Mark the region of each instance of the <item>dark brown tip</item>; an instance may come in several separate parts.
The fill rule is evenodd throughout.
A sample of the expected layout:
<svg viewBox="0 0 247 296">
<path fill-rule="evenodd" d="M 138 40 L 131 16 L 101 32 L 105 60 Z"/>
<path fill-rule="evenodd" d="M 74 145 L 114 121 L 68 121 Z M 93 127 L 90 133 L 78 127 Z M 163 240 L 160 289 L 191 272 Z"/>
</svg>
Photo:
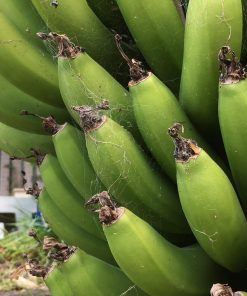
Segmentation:
<svg viewBox="0 0 247 296">
<path fill-rule="evenodd" d="M 218 283 L 213 285 L 210 291 L 210 295 L 213 296 L 233 296 L 235 295 L 232 290 L 230 286 L 227 285 L 229 284 L 220 284 Z"/>
<path fill-rule="evenodd" d="M 174 156 L 177 162 L 187 162 L 188 160 L 196 158 L 200 153 L 202 148 L 198 147 L 198 146 L 196 142 L 192 140 L 183 138 L 180 134 L 182 132 L 183 134 L 184 129 L 182 124 L 180 123 L 174 123 L 173 126 L 168 129 L 168 133 L 173 139 L 175 146 Z"/>
<path fill-rule="evenodd" d="M 146 78 L 149 74 L 149 73 L 144 67 L 141 61 L 139 61 L 133 58 L 131 59 L 127 56 L 123 49 L 121 45 L 122 40 L 122 36 L 118 34 L 115 34 L 115 41 L 118 49 L 121 55 L 126 62 L 128 64 L 129 68 L 130 77 L 132 81 L 129 83 L 133 84 L 138 82 Z"/>
<path fill-rule="evenodd" d="M 109 110 L 109 103 L 107 100 L 103 100 L 102 103 L 95 107 L 85 106 L 72 106 L 72 109 L 79 114 L 80 120 L 80 125 L 84 132 L 88 132 L 97 128 L 102 125 L 105 119 L 105 117 L 99 114 L 99 111 L 104 110 Z"/>
<path fill-rule="evenodd" d="M 33 158 L 34 156 L 37 165 L 40 166 L 42 163 L 45 157 L 45 153 L 44 155 L 40 150 L 32 148 L 30 149 L 31 153 Z"/>
<path fill-rule="evenodd" d="M 80 53 L 85 52 L 85 49 L 79 46 L 77 46 L 72 42 L 70 40 L 65 34 L 59 34 L 55 32 L 46 33 L 40 32 L 39 31 L 36 35 L 41 39 L 44 41 L 49 42 L 55 43 L 57 47 L 58 51 L 56 57 L 62 57 L 72 59 L 76 58 Z"/>
<path fill-rule="evenodd" d="M 105 225 L 109 225 L 115 222 L 119 217 L 121 212 L 122 212 L 122 208 L 117 208 L 115 204 L 111 199 L 107 191 L 103 191 L 103 192 L 97 194 L 92 197 L 86 202 L 85 206 L 92 211 L 98 213 L 100 222 L 101 223 Z"/>
<path fill-rule="evenodd" d="M 220 76 L 220 83 L 223 84 L 230 84 L 237 83 L 246 78 L 246 74 L 245 69 L 239 61 L 234 52 L 229 46 L 223 46 L 220 50 L 218 56 L 218 57 L 220 64 L 221 75 Z"/>
</svg>

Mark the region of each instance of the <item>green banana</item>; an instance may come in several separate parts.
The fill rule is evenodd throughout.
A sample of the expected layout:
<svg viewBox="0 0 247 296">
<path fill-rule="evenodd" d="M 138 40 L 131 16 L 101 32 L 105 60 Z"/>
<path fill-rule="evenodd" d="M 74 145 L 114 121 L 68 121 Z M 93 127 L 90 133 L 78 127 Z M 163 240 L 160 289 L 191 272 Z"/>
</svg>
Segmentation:
<svg viewBox="0 0 247 296">
<path fill-rule="evenodd" d="M 70 183 L 62 169 L 56 157 L 51 155 L 47 154 L 43 160 L 39 168 L 41 176 L 47 191 L 49 193 L 50 197 L 56 205 L 60 211 L 78 227 L 97 237 L 101 239 L 105 239 L 100 226 L 98 222 L 83 206 L 84 200 L 77 192 Z"/>
<path fill-rule="evenodd" d="M 86 123 L 90 122 L 93 117 L 98 119 L 89 125 L 84 126 L 87 148 L 89 157 L 96 173 L 109 192 L 123 205 L 128 205 L 136 213 L 148 221 L 161 231 L 171 233 L 189 233 L 187 224 L 180 206 L 176 190 L 172 183 L 164 176 L 160 175 L 152 166 L 130 133 L 108 117 L 96 115 L 92 110 L 91 115 L 87 108 L 85 114 L 83 114 L 83 107 L 80 114 L 84 119 Z"/>
<path fill-rule="evenodd" d="M 116 48 L 112 34 L 102 23 L 93 12 L 88 5 L 86 0 L 68 0 L 64 0 L 55 8 L 51 7 L 49 1 L 35 0 L 31 1 L 44 21 L 52 31 L 59 32 L 63 32 L 78 43 L 84 46 L 92 57 L 111 73 L 115 76 L 121 77 L 121 61 L 120 56 Z"/>
<path fill-rule="evenodd" d="M 169 129 L 170 135 L 174 138 L 176 149 L 177 182 L 180 200 L 184 212 L 188 222 L 198 242 L 208 255 L 219 264 L 232 271 L 239 271 L 243 269 L 247 266 L 247 256 L 245 251 L 247 247 L 247 223 L 236 194 L 231 183 L 225 174 L 217 164 L 211 159 L 207 153 L 196 145 L 194 141 L 183 138 L 179 135 L 179 130 L 173 127 Z"/>
<path fill-rule="evenodd" d="M 66 276 L 68 280 L 74 295 L 81 296 L 116 296 L 120 295 L 133 296 L 143 296 L 148 294 L 143 292 L 130 281 L 120 269 L 94 257 L 87 254 L 81 250 L 77 250 L 66 262 L 62 264 L 61 268 Z"/>
<path fill-rule="evenodd" d="M 220 48 L 224 45 L 229 45 L 237 51 L 235 52 L 239 55 L 241 50 L 242 30 L 242 11 L 241 0 L 190 0 L 187 13 L 185 28 L 184 51 L 183 66 L 180 89 L 180 102 L 186 113 L 196 127 L 212 142 L 218 141 L 220 136 L 217 109 L 218 105 L 218 77 L 219 69 L 217 56 Z"/>
<path fill-rule="evenodd" d="M 46 285 L 53 296 L 65 296 L 63 295 L 69 296 L 73 296 L 73 294 L 69 285 L 66 275 L 60 266 L 61 265 L 59 265 L 51 268 L 44 279 Z"/>
<path fill-rule="evenodd" d="M 210 151 L 210 154 L 216 158 L 224 166 L 222 163 L 205 141 L 198 133 L 193 126 L 181 107 L 176 98 L 168 88 L 153 74 L 149 72 L 146 77 L 136 82 L 132 80 L 129 84 L 129 90 L 133 100 L 133 106 L 137 124 L 145 142 L 152 154 L 163 169 L 172 180 L 176 181 L 176 168 L 173 156 L 174 146 L 166 130 L 175 122 L 182 122 L 185 127 L 185 132 L 186 136 L 196 139 L 203 147 Z"/>
<path fill-rule="evenodd" d="M 115 263 L 107 245 L 104 241 L 99 239 L 95 237 L 76 225 L 61 212 L 51 198 L 46 190 L 47 189 L 43 189 L 38 199 L 39 208 L 43 215 L 46 221 L 54 232 L 60 239 L 64 240 L 67 244 L 76 246 L 84 250 L 90 254 L 105 261 L 109 263 Z"/>
<path fill-rule="evenodd" d="M 9 126 L 1 122 L 0 123 L 0 150 L 2 150 L 8 154 L 15 157 L 20 158 L 24 158 L 29 157 L 31 153 L 31 149 L 39 150 L 42 154 L 45 153 L 55 153 L 52 141 L 50 136 L 31 133 L 20 130 Z"/>
<path fill-rule="evenodd" d="M 127 0 L 117 0 L 118 5 L 128 27 L 138 47 L 154 73 L 172 89 L 176 94 L 178 90 L 182 66 L 183 50 L 184 26 L 174 1 L 170 0 L 163 1 L 157 0 L 150 1 L 148 0 L 135 1 Z"/>
<path fill-rule="evenodd" d="M 125 208 L 116 208 L 112 213 L 112 219 L 110 219 L 103 221 L 103 228 L 111 251 L 119 266 L 128 277 L 144 291 L 151 296 L 162 296 L 166 295 L 173 296 L 177 295 L 190 296 L 207 296 L 212 282 L 221 280 L 224 276 L 225 271 L 213 262 L 198 245 L 189 246 L 184 248 L 180 248 L 171 244 L 157 232 L 148 224 L 137 216 Z M 105 214 L 102 210 L 101 217 Z"/>
<path fill-rule="evenodd" d="M 237 63 L 234 53 L 230 65 L 232 68 L 230 72 L 226 68 L 226 73 L 222 75 L 219 88 L 219 100 L 218 109 L 220 126 L 224 144 L 231 170 L 239 195 L 239 197 L 246 215 L 247 213 L 247 187 L 246 180 L 247 176 L 246 167 L 247 164 L 246 149 L 247 142 L 246 137 L 246 123 L 247 101 L 246 95 L 247 85 L 246 75 L 240 64 L 236 70 L 233 65 Z M 230 48 L 223 48 L 222 50 L 228 51 L 232 52 Z M 233 77 L 234 71 L 239 73 L 234 76 Z M 242 68 L 242 74 L 238 69 Z"/>
<path fill-rule="evenodd" d="M 32 116 L 21 116 L 20 114 L 22 110 L 28 110 L 33 113 L 38 113 L 43 116 L 47 116 L 52 115 L 61 123 L 69 120 L 69 115 L 65 109 L 46 104 L 25 93 L 16 87 L 7 80 L 0 74 L 0 113 L 1 121 L 6 124 L 12 127 L 23 130 L 28 132 L 42 134 L 46 134 L 38 119 Z"/>
<path fill-rule="evenodd" d="M 247 292 L 239 291 L 237 292 L 236 293 L 235 291 L 234 296 L 247 296 Z"/>
<path fill-rule="evenodd" d="M 14 24 L 0 11 L 0 27 L 5 29 L 0 31 L 0 40 L 1 44 L 0 51 L 0 64 L 1 62 L 0 72 L 4 77 L 16 86 L 26 92 L 30 95 L 49 104 L 57 106 L 63 106 L 58 87 L 57 74 L 55 65 L 50 60 L 46 58 L 46 53 L 40 49 L 38 50 L 35 45 L 34 47 L 28 38 L 18 30 Z"/>
<path fill-rule="evenodd" d="M 57 157 L 60 164 L 64 172 L 71 183 L 79 193 L 81 195 L 87 200 L 93 195 L 104 190 L 104 186 L 103 185 L 95 173 L 90 162 L 87 151 L 86 146 L 84 134 L 80 130 L 68 123 L 66 123 L 58 129 L 56 133 L 52 137 Z"/>
<path fill-rule="evenodd" d="M 2 0 L 0 2 L 0 10 L 18 29 L 22 34 L 27 36 L 27 37 L 33 45 L 37 46 L 37 49 L 46 50 L 41 42 L 37 39 L 36 33 L 43 29 L 47 28 L 45 24 L 41 18 L 32 4 L 30 0 L 21 0 L 23 1 L 15 0 L 10 0 L 6 1 Z"/>
<path fill-rule="evenodd" d="M 139 132 L 135 122 L 131 98 L 127 90 L 119 83 L 103 68 L 96 62 L 85 52 L 78 52 L 78 49 L 69 41 L 66 39 L 61 41 L 61 45 L 65 41 L 68 48 L 68 42 L 70 47 L 70 52 L 74 52 L 75 56 L 74 58 L 61 56 L 58 59 L 58 69 L 59 85 L 63 100 L 68 110 L 72 116 L 77 122 L 79 125 L 80 121 L 78 114 L 72 110 L 72 106 L 79 105 L 95 105 L 101 103 L 103 99 L 107 99 L 110 104 L 109 116 L 131 131 L 136 137 L 140 138 Z"/>
</svg>

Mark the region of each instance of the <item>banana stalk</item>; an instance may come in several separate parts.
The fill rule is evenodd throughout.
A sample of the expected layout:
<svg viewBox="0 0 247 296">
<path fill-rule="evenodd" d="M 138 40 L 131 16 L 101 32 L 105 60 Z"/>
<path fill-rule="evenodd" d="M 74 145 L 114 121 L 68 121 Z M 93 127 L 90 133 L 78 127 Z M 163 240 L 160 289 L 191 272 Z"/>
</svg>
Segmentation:
<svg viewBox="0 0 247 296">
<path fill-rule="evenodd" d="M 58 122 L 62 123 L 70 119 L 66 109 L 53 106 L 40 101 L 33 97 L 25 93 L 16 87 L 1 75 L 0 76 L 0 112 L 1 122 L 15 128 L 28 132 L 40 134 L 46 134 L 38 119 L 32 116 L 21 116 L 21 111 L 28 110 L 33 113 L 38 113 L 43 116 L 47 116 L 52 115 L 56 118 Z"/>
<path fill-rule="evenodd" d="M 182 66 L 183 51 L 184 25 L 174 1 L 170 0 L 163 1 L 157 0 L 150 1 L 146 0 L 137 1 L 125 0 L 117 0 L 118 5 L 128 27 L 138 47 L 154 73 L 174 91 L 178 93 L 179 84 Z"/>
<path fill-rule="evenodd" d="M 225 174 L 221 169 L 209 156 L 205 151 L 198 147 L 194 141 L 183 138 L 179 134 L 179 130 L 173 127 L 169 129 L 170 135 L 174 138 L 176 149 L 177 182 L 180 200 L 182 207 L 188 222 L 198 242 L 208 255 L 219 264 L 232 271 L 239 271 L 243 269 L 247 266 L 247 256 L 245 251 L 247 247 L 247 223 L 236 194 L 231 183 Z"/>
<path fill-rule="evenodd" d="M 61 212 L 76 225 L 80 228 L 95 236 L 100 239 L 105 239 L 103 234 L 100 226 L 96 219 L 85 209 L 83 205 L 84 201 L 83 197 L 80 196 L 70 183 L 63 171 L 56 157 L 47 154 L 43 160 L 39 168 L 41 176 L 47 191 L 53 201 Z"/>
<path fill-rule="evenodd" d="M 106 237 L 112 253 L 118 264 L 125 274 L 146 293 L 151 296 L 161 296 L 166 295 L 173 296 L 177 295 L 190 296 L 206 296 L 213 281 L 218 281 L 224 277 L 224 271 L 210 259 L 198 245 L 181 248 L 175 246 L 170 243 L 157 232 L 148 224 L 126 208 L 121 208 L 109 209 L 108 216 L 104 215 L 105 209 L 101 208 L 100 215 Z"/>
<path fill-rule="evenodd" d="M 220 141 L 220 135 L 217 108 L 218 106 L 218 74 L 219 76 L 218 55 L 219 49 L 224 45 L 229 45 L 236 50 L 236 54 L 239 55 L 241 50 L 242 30 L 242 11 L 241 0 L 190 0 L 186 17 L 183 66 L 180 90 L 180 102 L 186 113 L 196 127 L 212 142 Z"/>
<path fill-rule="evenodd" d="M 181 209 L 177 195 L 176 189 L 170 181 L 166 177 L 159 174 L 151 164 L 130 133 L 118 124 L 109 118 L 104 116 L 102 117 L 92 109 L 80 107 L 77 109 L 82 119 L 82 126 L 85 132 L 87 150 L 92 164 L 96 173 L 109 192 L 123 205 L 127 205 L 136 213 L 148 221 L 160 230 L 170 233 L 189 233 L 187 224 Z"/>
<path fill-rule="evenodd" d="M 107 262 L 111 264 L 116 264 L 112 256 L 106 243 L 102 240 L 95 237 L 76 225 L 60 211 L 49 195 L 45 188 L 43 189 L 39 197 L 38 201 L 39 207 L 46 221 L 54 232 L 60 239 L 64 240 L 67 244 L 76 246 L 90 254 Z"/>
</svg>

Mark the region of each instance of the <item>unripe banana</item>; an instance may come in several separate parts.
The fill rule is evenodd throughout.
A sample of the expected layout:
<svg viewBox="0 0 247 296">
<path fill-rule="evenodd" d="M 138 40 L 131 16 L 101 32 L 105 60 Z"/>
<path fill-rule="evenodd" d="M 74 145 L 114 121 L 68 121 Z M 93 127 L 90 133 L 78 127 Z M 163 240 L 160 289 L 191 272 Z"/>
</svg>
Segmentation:
<svg viewBox="0 0 247 296">
<path fill-rule="evenodd" d="M 208 255 L 219 264 L 232 271 L 239 271 L 243 269 L 247 266 L 247 255 L 245 251 L 247 247 L 247 223 L 236 194 L 231 183 L 225 174 L 221 169 L 209 156 L 206 152 L 197 146 L 195 142 L 181 137 L 176 129 L 173 127 L 168 129 L 176 144 L 176 152 L 177 182 L 180 200 L 182 207 L 188 222 L 198 242 Z"/>
<path fill-rule="evenodd" d="M 33 113 L 37 113 L 43 116 L 47 116 L 52 115 L 56 118 L 58 122 L 62 123 L 70 119 L 66 109 L 53 106 L 40 101 L 33 97 L 25 93 L 16 87 L 1 75 L 0 76 L 0 117 L 2 122 L 12 127 L 23 130 L 27 132 L 42 134 L 46 134 L 38 119 L 32 116 L 22 116 L 21 113 L 22 110 L 27 110 Z"/>
<path fill-rule="evenodd" d="M 246 120 L 247 104 L 247 99 L 246 95 L 247 89 L 247 84 L 246 75 L 241 65 L 238 65 L 238 69 L 234 68 L 234 64 L 239 63 L 230 48 L 222 48 L 222 50 L 229 51 L 228 54 L 233 54 L 232 59 L 230 62 L 229 67 L 231 66 L 231 70 L 229 73 L 227 68 L 225 74 L 220 81 L 219 94 L 219 104 L 218 109 L 220 126 L 223 140 L 226 152 L 231 169 L 232 174 L 234 179 L 245 214 L 247 214 L 247 186 L 246 182 L 247 174 L 246 168 L 247 164 L 246 148 L 247 144 L 247 140 L 246 138 L 247 134 L 246 130 L 247 126 Z M 228 59 L 226 55 L 224 59 Z M 236 73 L 234 78 L 234 73 Z"/>
<path fill-rule="evenodd" d="M 74 295 L 69 284 L 67 279 L 66 274 L 59 265 L 50 269 L 47 274 L 44 280 L 52 296 L 64 296 L 64 295 L 68 296 L 72 296 Z"/>
<path fill-rule="evenodd" d="M 186 17 L 184 47 L 183 68 L 182 73 L 180 91 L 180 102 L 186 113 L 196 127 L 206 136 L 208 140 L 213 142 L 220 140 L 220 136 L 217 110 L 218 102 L 218 77 L 219 69 L 217 56 L 220 48 L 224 45 L 229 45 L 236 50 L 238 56 L 241 50 L 242 30 L 242 11 L 241 0 L 190 0 Z"/>
<path fill-rule="evenodd" d="M 174 146 L 166 130 L 175 122 L 182 122 L 185 127 L 185 132 L 186 136 L 196 139 L 205 149 L 209 150 L 211 155 L 213 156 L 225 167 L 222 161 L 216 156 L 214 152 L 196 130 L 179 104 L 176 98 L 168 88 L 153 74 L 150 71 L 145 78 L 136 82 L 132 80 L 129 84 L 129 89 L 133 99 L 133 106 L 137 124 L 147 146 L 159 164 L 172 180 L 176 181 L 176 168 L 173 155 Z"/>
<path fill-rule="evenodd" d="M 47 153 L 55 153 L 52 141 L 50 136 L 46 135 L 36 134 L 27 132 L 11 127 L 0 122 L 0 150 L 2 150 L 8 154 L 15 157 L 20 158 L 25 158 L 30 156 L 32 148 L 41 152 L 42 154 Z"/>
<path fill-rule="evenodd" d="M 127 0 L 117 0 L 118 5 L 128 27 L 138 47 L 154 73 L 174 91 L 177 93 L 181 73 L 183 53 L 184 26 L 174 1 L 170 0 L 163 1 L 157 0 L 150 1 L 148 0 L 135 1 Z"/>
<path fill-rule="evenodd" d="M 112 34 L 102 23 L 93 12 L 88 5 L 86 0 L 68 0 L 64 0 L 55 8 L 50 6 L 50 1 L 36 0 L 31 1 L 44 21 L 53 32 L 63 32 L 71 38 L 73 38 L 80 44 L 85 47 L 90 55 L 106 69 L 115 76 L 121 77 L 121 71 L 119 68 L 121 64 L 121 59 L 119 54 L 117 51 Z"/>
<path fill-rule="evenodd" d="M 55 106 L 63 106 L 58 87 L 57 74 L 55 64 L 52 63 L 50 59 L 46 58 L 46 52 L 38 49 L 30 43 L 28 38 L 18 30 L 14 24 L 0 11 L 0 27 L 5 29 L 0 31 L 0 39 L 1 43 L 0 52 L 0 64 L 1 62 L 0 72 L 4 77 L 19 88 L 38 99 Z"/>
<path fill-rule="evenodd" d="M 81 250 L 77 250 L 66 262 L 62 264 L 61 268 L 66 276 L 68 280 L 74 295 L 81 296 L 119 296 L 117 295 L 135 296 L 139 295 L 141 296 L 148 295 L 142 291 L 131 282 L 120 269 L 94 257 L 87 254 Z"/>
<path fill-rule="evenodd" d="M 77 121 L 78 125 L 80 122 L 79 115 L 72 110 L 72 106 L 83 105 L 88 105 L 93 106 L 101 103 L 103 99 L 108 99 L 110 106 L 110 110 L 107 114 L 120 124 L 132 132 L 135 136 L 140 138 L 139 132 L 135 122 L 131 98 L 127 90 L 104 69 L 85 52 L 80 52 L 67 38 L 65 39 L 61 38 L 61 45 L 64 41 L 70 47 L 71 55 L 70 57 L 64 57 L 62 52 L 58 60 L 58 73 L 60 90 L 65 104 L 72 117 Z"/>
<path fill-rule="evenodd" d="M 106 243 L 102 240 L 95 237 L 76 225 L 61 212 L 52 200 L 47 191 L 43 189 L 38 199 L 40 211 L 41 211 L 46 221 L 54 232 L 60 239 L 64 240 L 67 244 L 76 246 L 90 254 L 107 262 L 115 265 L 115 262 L 112 256 Z"/>
<path fill-rule="evenodd" d="M 56 157 L 47 154 L 43 160 L 39 168 L 41 176 L 47 191 L 53 201 L 61 212 L 71 220 L 75 225 L 100 239 L 105 239 L 98 221 L 83 207 L 84 200 L 73 187 L 67 178 L 62 169 Z"/>
<path fill-rule="evenodd" d="M 166 177 L 159 174 L 151 164 L 130 133 L 114 121 L 107 117 L 101 117 L 92 110 L 81 107 L 79 109 L 86 138 L 86 143 L 89 157 L 96 173 L 109 192 L 123 205 L 127 205 L 137 214 L 163 232 L 188 234 L 188 226 L 185 219 L 178 200 L 176 189 L 170 181 Z"/>
<path fill-rule="evenodd" d="M 86 200 L 93 195 L 104 190 L 104 186 L 103 185 L 95 173 L 89 159 L 86 146 L 84 133 L 75 127 L 68 123 L 66 123 L 58 129 L 58 130 L 52 137 L 57 157 L 60 164 L 64 172 L 71 183 L 75 188 Z"/>
<path fill-rule="evenodd" d="M 113 255 L 120 267 L 127 276 L 142 289 L 151 296 L 165 296 L 163 295 L 176 296 L 180 295 L 187 296 L 203 296 L 208 295 L 209 290 L 213 282 L 218 281 L 224 276 L 225 271 L 213 262 L 198 245 L 181 248 L 175 246 L 170 243 L 144 221 L 125 208 L 117 208 L 106 211 L 106 207 L 102 207 L 100 211 L 101 220 L 104 224 L 103 228 L 109 245 Z M 108 214 L 107 218 L 104 214 L 105 210 Z"/>
</svg>

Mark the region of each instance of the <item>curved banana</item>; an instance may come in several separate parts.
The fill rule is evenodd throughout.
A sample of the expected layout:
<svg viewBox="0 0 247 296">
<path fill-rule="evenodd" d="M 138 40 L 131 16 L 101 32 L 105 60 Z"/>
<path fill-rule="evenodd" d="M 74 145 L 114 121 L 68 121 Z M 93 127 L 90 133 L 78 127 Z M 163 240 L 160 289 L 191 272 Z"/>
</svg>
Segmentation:
<svg viewBox="0 0 247 296">
<path fill-rule="evenodd" d="M 70 120 L 69 114 L 67 113 L 66 109 L 60 108 L 47 104 L 36 99 L 25 93 L 16 87 L 1 75 L 0 76 L 0 117 L 2 122 L 12 127 L 33 133 L 46 134 L 41 124 L 39 119 L 32 116 L 26 116 L 20 115 L 22 110 L 27 110 L 32 113 L 36 113 L 42 116 L 47 116 L 51 115 L 55 117 L 58 122 L 62 123 L 66 121 Z"/>
<path fill-rule="evenodd" d="M 197 139 L 195 140 L 206 149 L 210 151 L 210 154 L 224 166 L 223 162 L 219 158 L 200 135 L 190 121 L 173 94 L 155 75 L 150 72 L 142 80 L 134 81 L 132 80 L 129 84 L 129 90 L 133 100 L 133 106 L 137 124 L 145 142 L 152 154 L 163 169 L 172 180 L 176 181 L 176 168 L 173 155 L 174 150 L 174 146 L 166 130 L 175 122 L 183 123 L 185 127 L 185 135 L 190 138 Z"/>
<path fill-rule="evenodd" d="M 111 251 L 119 266 L 128 277 L 144 291 L 151 296 L 165 296 L 163 295 L 176 296 L 180 295 L 187 296 L 203 296 L 207 295 L 213 282 L 221 280 L 224 276 L 225 271 L 211 260 L 198 245 L 194 245 L 182 248 L 173 245 L 164 238 L 147 223 L 134 214 L 126 208 L 118 208 L 111 210 L 112 218 L 105 219 L 103 228 Z M 104 213 L 102 210 L 101 217 Z"/>
<path fill-rule="evenodd" d="M 20 158 L 25 158 L 30 156 L 31 152 L 30 152 L 32 148 L 41 152 L 41 154 L 50 153 L 55 153 L 51 137 L 52 136 L 36 134 L 27 132 L 11 127 L 0 122 L 0 150 L 2 150 L 8 154 L 15 157 Z"/>
<path fill-rule="evenodd" d="M 44 21 L 52 31 L 64 33 L 75 40 L 77 44 L 80 44 L 87 49 L 88 53 L 105 68 L 116 77 L 122 77 L 121 64 L 121 59 L 114 42 L 113 34 L 106 28 L 89 7 L 86 0 L 68 0 L 64 0 L 55 8 L 51 7 L 49 1 L 35 0 L 31 1 Z"/>
<path fill-rule="evenodd" d="M 173 0 L 168 0 L 164 1 L 156 0 L 151 1 L 147 0 L 132 1 L 130 0 L 117 0 L 118 5 L 128 27 L 138 47 L 154 73 L 172 89 L 176 93 L 178 93 L 179 84 L 182 66 L 183 52 L 184 26 L 176 6 Z"/>
<path fill-rule="evenodd" d="M 84 200 L 73 187 L 70 183 L 58 162 L 57 158 L 51 155 L 47 154 L 43 160 L 39 168 L 41 176 L 47 191 L 50 197 L 56 205 L 60 211 L 78 227 L 97 237 L 101 239 L 105 239 L 100 226 L 98 222 L 84 207 Z"/>
<path fill-rule="evenodd" d="M 166 177 L 159 174 L 150 163 L 146 156 L 137 144 L 131 134 L 121 126 L 106 116 L 101 117 L 93 112 L 90 114 L 87 109 L 84 115 L 82 110 L 81 115 L 87 123 L 91 121 L 91 125 L 84 126 L 86 138 L 86 144 L 89 157 L 96 173 L 109 192 L 123 205 L 128 205 L 132 210 L 157 228 L 161 231 L 171 233 L 189 233 L 187 224 L 178 199 L 176 189 L 170 181 Z M 98 122 L 92 122 L 90 117 L 98 116 Z"/>
<path fill-rule="evenodd" d="M 87 200 L 93 195 L 104 190 L 104 187 L 94 171 L 88 156 L 87 150 L 86 146 L 84 133 L 69 123 L 64 123 L 52 137 L 57 157 L 58 160 L 64 172 L 71 183 L 79 193 L 81 195 Z"/>
<path fill-rule="evenodd" d="M 238 57 L 241 50 L 242 32 L 242 11 L 241 0 L 190 0 L 186 17 L 184 47 L 184 51 L 183 66 L 180 89 L 180 103 L 193 124 L 204 134 L 208 141 L 215 142 L 221 139 L 219 128 L 217 108 L 218 106 L 218 78 L 219 74 L 218 57 L 219 49 L 224 45 L 229 45 L 236 50 Z"/>
<path fill-rule="evenodd" d="M 46 58 L 46 52 L 32 45 L 28 38 L 18 30 L 16 26 L 0 11 L 0 27 L 5 29 L 0 31 L 0 39 L 1 43 L 0 50 L 0 64 L 1 62 L 0 72 L 4 77 L 16 86 L 34 97 L 51 105 L 59 106 L 63 106 L 58 86 L 57 73 L 56 66 L 50 60 Z"/>
<path fill-rule="evenodd" d="M 130 281 L 124 273 L 118 268 L 94 257 L 87 254 L 81 250 L 77 250 L 67 261 L 62 264 L 61 268 L 68 280 L 74 295 L 81 296 L 87 295 L 98 296 L 116 296 L 120 295 L 133 296 L 143 296 L 147 294 L 142 291 Z"/>
<path fill-rule="evenodd" d="M 176 144 L 176 152 L 177 182 L 180 200 L 182 207 L 188 222 L 198 242 L 208 255 L 219 264 L 232 271 L 239 271 L 243 269 L 247 266 L 247 255 L 245 251 L 247 247 L 247 223 L 236 194 L 231 183 L 225 174 L 217 164 L 211 159 L 207 153 L 196 145 L 194 141 L 183 138 L 179 135 L 179 131 L 172 127 L 169 131 Z"/>
<path fill-rule="evenodd" d="M 246 135 L 247 137 L 246 127 L 247 97 L 246 99 L 247 84 L 246 75 L 243 69 L 242 70 L 241 76 L 237 75 L 233 76 L 235 70 L 232 66 L 231 72 L 225 73 L 220 82 L 219 91 L 219 102 L 218 109 L 220 126 L 224 144 L 231 170 L 245 214 L 247 214 L 247 186 L 246 182 L 247 174 L 246 170 L 247 162 L 246 150 L 247 142 Z M 230 66 L 237 62 L 234 54 Z"/>
<path fill-rule="evenodd" d="M 101 240 L 90 234 L 81 228 L 76 225 L 61 212 L 52 200 L 47 191 L 43 189 L 38 199 L 39 208 L 43 215 L 46 221 L 54 232 L 60 239 L 64 240 L 67 244 L 76 246 L 90 254 L 108 262 L 112 264 L 114 260 L 105 241 Z"/>
</svg>

